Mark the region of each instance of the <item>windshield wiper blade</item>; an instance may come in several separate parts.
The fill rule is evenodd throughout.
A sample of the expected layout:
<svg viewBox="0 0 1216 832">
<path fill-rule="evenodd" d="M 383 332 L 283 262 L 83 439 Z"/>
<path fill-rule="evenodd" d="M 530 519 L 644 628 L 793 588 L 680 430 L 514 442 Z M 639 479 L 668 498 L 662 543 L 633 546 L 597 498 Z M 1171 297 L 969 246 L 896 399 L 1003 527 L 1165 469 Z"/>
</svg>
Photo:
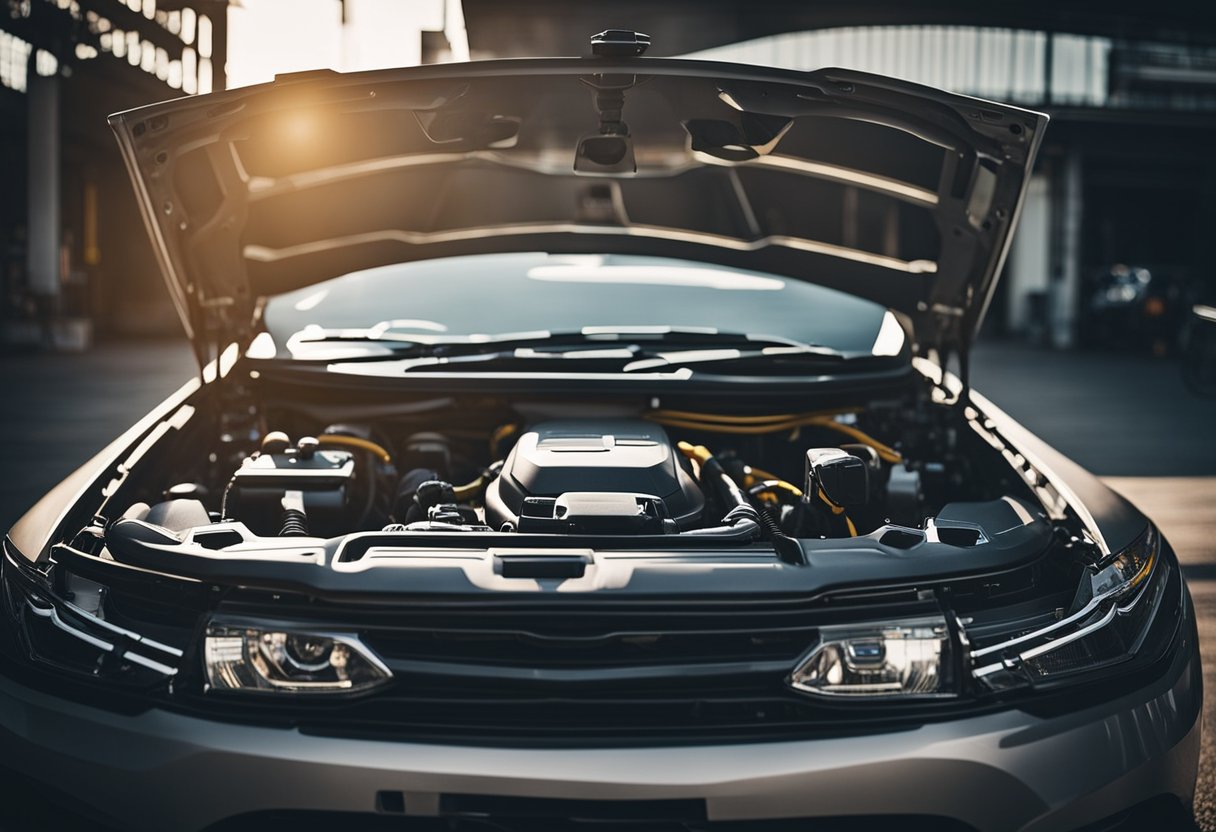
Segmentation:
<svg viewBox="0 0 1216 832">
<path fill-rule="evenodd" d="M 562 348 L 543 350 L 522 346 L 490 352 L 468 354 L 421 357 L 411 364 L 410 370 L 487 367 L 505 364 L 525 365 L 541 362 L 555 368 L 555 361 L 578 361 L 581 365 L 596 363 L 618 372 L 633 373 L 693 365 L 729 362 L 762 361 L 771 366 L 779 366 L 786 362 L 832 364 L 847 360 L 848 356 L 829 348 L 803 344 L 787 345 L 783 339 L 778 339 L 776 343 L 749 349 L 714 347 L 655 352 L 631 343 L 617 347 L 593 342 L 574 349 Z M 747 343 L 766 343 L 752 337 Z"/>
<path fill-rule="evenodd" d="M 781 345 L 750 349 L 710 349 L 669 351 L 636 360 L 624 366 L 622 372 L 639 372 L 701 364 L 711 364 L 759 361 L 775 364 L 790 361 L 833 364 L 848 360 L 845 354 L 829 348 L 805 344 L 790 346 Z"/>
<path fill-rule="evenodd" d="M 405 355 L 442 357 L 466 355 L 504 355 L 516 349 L 574 346 L 581 349 L 634 345 L 641 347 L 651 344 L 686 345 L 693 351 L 733 347 L 740 350 L 777 349 L 801 353 L 816 352 L 829 356 L 836 353 L 830 349 L 778 336 L 730 332 L 708 327 L 650 326 L 591 326 L 569 331 L 537 331 L 459 336 L 424 333 L 396 333 L 378 325 L 365 329 L 322 329 L 317 326 L 292 335 L 289 345 L 312 345 L 342 343 L 359 343 L 372 344 L 385 349 L 395 357 Z M 572 358 L 582 357 L 575 353 L 565 355 Z"/>
</svg>

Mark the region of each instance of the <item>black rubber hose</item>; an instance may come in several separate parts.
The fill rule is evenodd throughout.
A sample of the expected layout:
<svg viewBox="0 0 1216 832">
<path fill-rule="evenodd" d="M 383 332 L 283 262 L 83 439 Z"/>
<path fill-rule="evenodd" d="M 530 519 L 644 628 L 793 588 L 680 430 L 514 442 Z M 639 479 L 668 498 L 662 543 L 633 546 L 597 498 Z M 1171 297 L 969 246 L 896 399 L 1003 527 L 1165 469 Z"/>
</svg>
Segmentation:
<svg viewBox="0 0 1216 832">
<path fill-rule="evenodd" d="M 735 540 L 742 542 L 750 542 L 761 536 L 763 530 L 759 523 L 754 520 L 746 518 L 740 518 L 732 525 L 728 525 L 684 531 L 680 533 L 681 537 L 691 536 L 700 537 L 711 537 L 716 539 Z"/>
<path fill-rule="evenodd" d="M 307 517 L 304 506 L 302 493 L 297 491 L 287 491 L 282 499 L 282 522 L 278 536 L 309 536 Z"/>
<path fill-rule="evenodd" d="M 748 500 L 734 480 L 728 475 L 719 461 L 711 455 L 701 463 L 701 475 L 702 483 L 714 489 L 726 508 L 728 512 L 737 506 L 750 506 Z"/>
<path fill-rule="evenodd" d="M 283 513 L 282 525 L 279 532 L 279 536 L 309 536 L 307 518 L 304 512 L 294 509 L 286 509 Z"/>
<path fill-rule="evenodd" d="M 768 511 L 762 510 L 758 512 L 761 523 L 770 539 L 775 539 L 786 536 L 780 528 L 776 521 Z"/>
<path fill-rule="evenodd" d="M 765 532 L 765 536 L 773 543 L 775 549 L 784 562 L 797 564 L 805 564 L 805 554 L 797 540 L 785 534 L 780 528 L 777 522 L 768 511 L 760 510 L 758 515 Z"/>
<path fill-rule="evenodd" d="M 757 511 L 736 483 L 725 471 L 720 462 L 711 456 L 701 463 L 702 481 L 714 484 L 721 500 L 728 505 L 732 504 L 722 522 L 732 530 L 745 524 L 751 526 L 754 531 L 770 541 L 778 555 L 784 562 L 795 564 L 805 564 L 805 555 L 799 543 L 782 532 L 774 519 L 763 511 Z M 713 534 L 716 530 L 703 530 Z"/>
</svg>

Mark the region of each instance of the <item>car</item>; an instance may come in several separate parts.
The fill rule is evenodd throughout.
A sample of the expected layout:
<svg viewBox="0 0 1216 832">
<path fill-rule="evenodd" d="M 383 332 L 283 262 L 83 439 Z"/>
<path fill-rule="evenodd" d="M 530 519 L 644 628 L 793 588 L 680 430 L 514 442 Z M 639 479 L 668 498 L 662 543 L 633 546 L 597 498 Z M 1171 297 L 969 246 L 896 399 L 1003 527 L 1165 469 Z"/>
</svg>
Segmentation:
<svg viewBox="0 0 1216 832">
<path fill-rule="evenodd" d="M 165 281 L 200 362 L 196 377 L 35 505 L 4 538 L 0 681 L 0 744 L 6 764 L 125 830 L 185 830 L 382 822 L 403 830 L 657 829 L 668 830 L 1056 830 L 1116 822 L 1149 806 L 1186 810 L 1195 791 L 1203 693 L 1195 613 L 1175 552 L 1144 514 L 971 389 L 968 356 L 997 281 L 1048 120 L 1041 114 L 852 70 L 795 71 L 645 56 L 646 37 L 613 29 L 597 36 L 591 57 L 462 63 L 347 74 L 324 71 L 140 108 L 111 117 Z"/>
<path fill-rule="evenodd" d="M 1193 292 L 1183 270 L 1166 266 L 1147 267 L 1140 265 L 1113 264 L 1097 269 L 1086 283 L 1084 315 L 1079 327 L 1085 345 L 1108 350 L 1133 349 L 1163 356 L 1181 351 L 1179 333 L 1184 330 L 1192 303 L 1188 302 Z"/>
</svg>

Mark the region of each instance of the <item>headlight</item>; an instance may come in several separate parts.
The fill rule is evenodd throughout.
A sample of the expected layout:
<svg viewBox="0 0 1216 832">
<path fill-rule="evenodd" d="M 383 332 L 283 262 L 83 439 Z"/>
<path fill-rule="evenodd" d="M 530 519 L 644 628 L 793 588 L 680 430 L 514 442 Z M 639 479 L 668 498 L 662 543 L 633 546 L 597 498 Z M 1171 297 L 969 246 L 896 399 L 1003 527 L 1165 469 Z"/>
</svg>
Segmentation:
<svg viewBox="0 0 1216 832">
<path fill-rule="evenodd" d="M 212 621 L 206 629 L 204 648 L 205 671 L 210 689 L 220 691 L 252 691 L 292 693 L 339 693 L 363 690 L 388 681 L 392 674 L 379 659 L 352 634 L 325 633 L 285 626 L 234 622 Z"/>
<path fill-rule="evenodd" d="M 953 695 L 952 684 L 951 638 L 944 617 L 938 616 L 905 620 L 822 627 L 819 632 L 820 642 L 798 665 L 789 679 L 789 685 L 800 691 L 825 696 L 858 697 L 920 697 Z"/>
<path fill-rule="evenodd" d="M 1040 685 L 1133 659 L 1147 634 L 1164 595 L 1171 567 L 1161 556 L 1159 535 L 1151 525 L 1144 535 L 1125 550 L 1088 569 L 1073 611 L 1052 623 L 993 644 L 977 645 L 971 652 L 973 675 L 982 688 L 998 690 L 1030 684 Z"/>
<path fill-rule="evenodd" d="M 1155 529 L 1150 526 L 1146 533 L 1131 546 L 1094 568 L 1090 575 L 1090 589 L 1093 598 L 1113 597 L 1128 594 L 1138 588 L 1148 579 L 1159 556 L 1159 541 Z"/>
</svg>

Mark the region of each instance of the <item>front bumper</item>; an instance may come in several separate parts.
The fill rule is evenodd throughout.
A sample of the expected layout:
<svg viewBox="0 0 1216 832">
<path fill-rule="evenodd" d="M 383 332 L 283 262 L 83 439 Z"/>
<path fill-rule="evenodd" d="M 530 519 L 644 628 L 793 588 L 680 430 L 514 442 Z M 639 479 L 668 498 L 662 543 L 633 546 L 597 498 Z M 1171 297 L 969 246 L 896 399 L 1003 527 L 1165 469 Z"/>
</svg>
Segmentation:
<svg viewBox="0 0 1216 832">
<path fill-rule="evenodd" d="M 1187 803 L 1192 800 L 1198 764 L 1202 684 L 1193 610 L 1188 598 L 1180 645 L 1167 672 L 1143 688 L 1086 709 L 1049 717 L 1011 710 L 885 734 L 776 743 L 662 748 L 528 749 L 484 748 L 315 737 L 292 730 L 218 723 L 159 709 L 127 716 L 50 697 L 0 677 L 0 753 L 9 766 L 69 793 L 125 830 L 197 830 L 227 818 L 270 809 L 364 813 L 404 808 L 407 815 L 436 815 L 445 796 L 465 795 L 584 801 L 589 808 L 606 802 L 671 801 L 702 807 L 708 822 L 892 814 L 949 818 L 979 830 L 1065 830 L 1103 819 L 1157 796 L 1171 795 Z"/>
</svg>

